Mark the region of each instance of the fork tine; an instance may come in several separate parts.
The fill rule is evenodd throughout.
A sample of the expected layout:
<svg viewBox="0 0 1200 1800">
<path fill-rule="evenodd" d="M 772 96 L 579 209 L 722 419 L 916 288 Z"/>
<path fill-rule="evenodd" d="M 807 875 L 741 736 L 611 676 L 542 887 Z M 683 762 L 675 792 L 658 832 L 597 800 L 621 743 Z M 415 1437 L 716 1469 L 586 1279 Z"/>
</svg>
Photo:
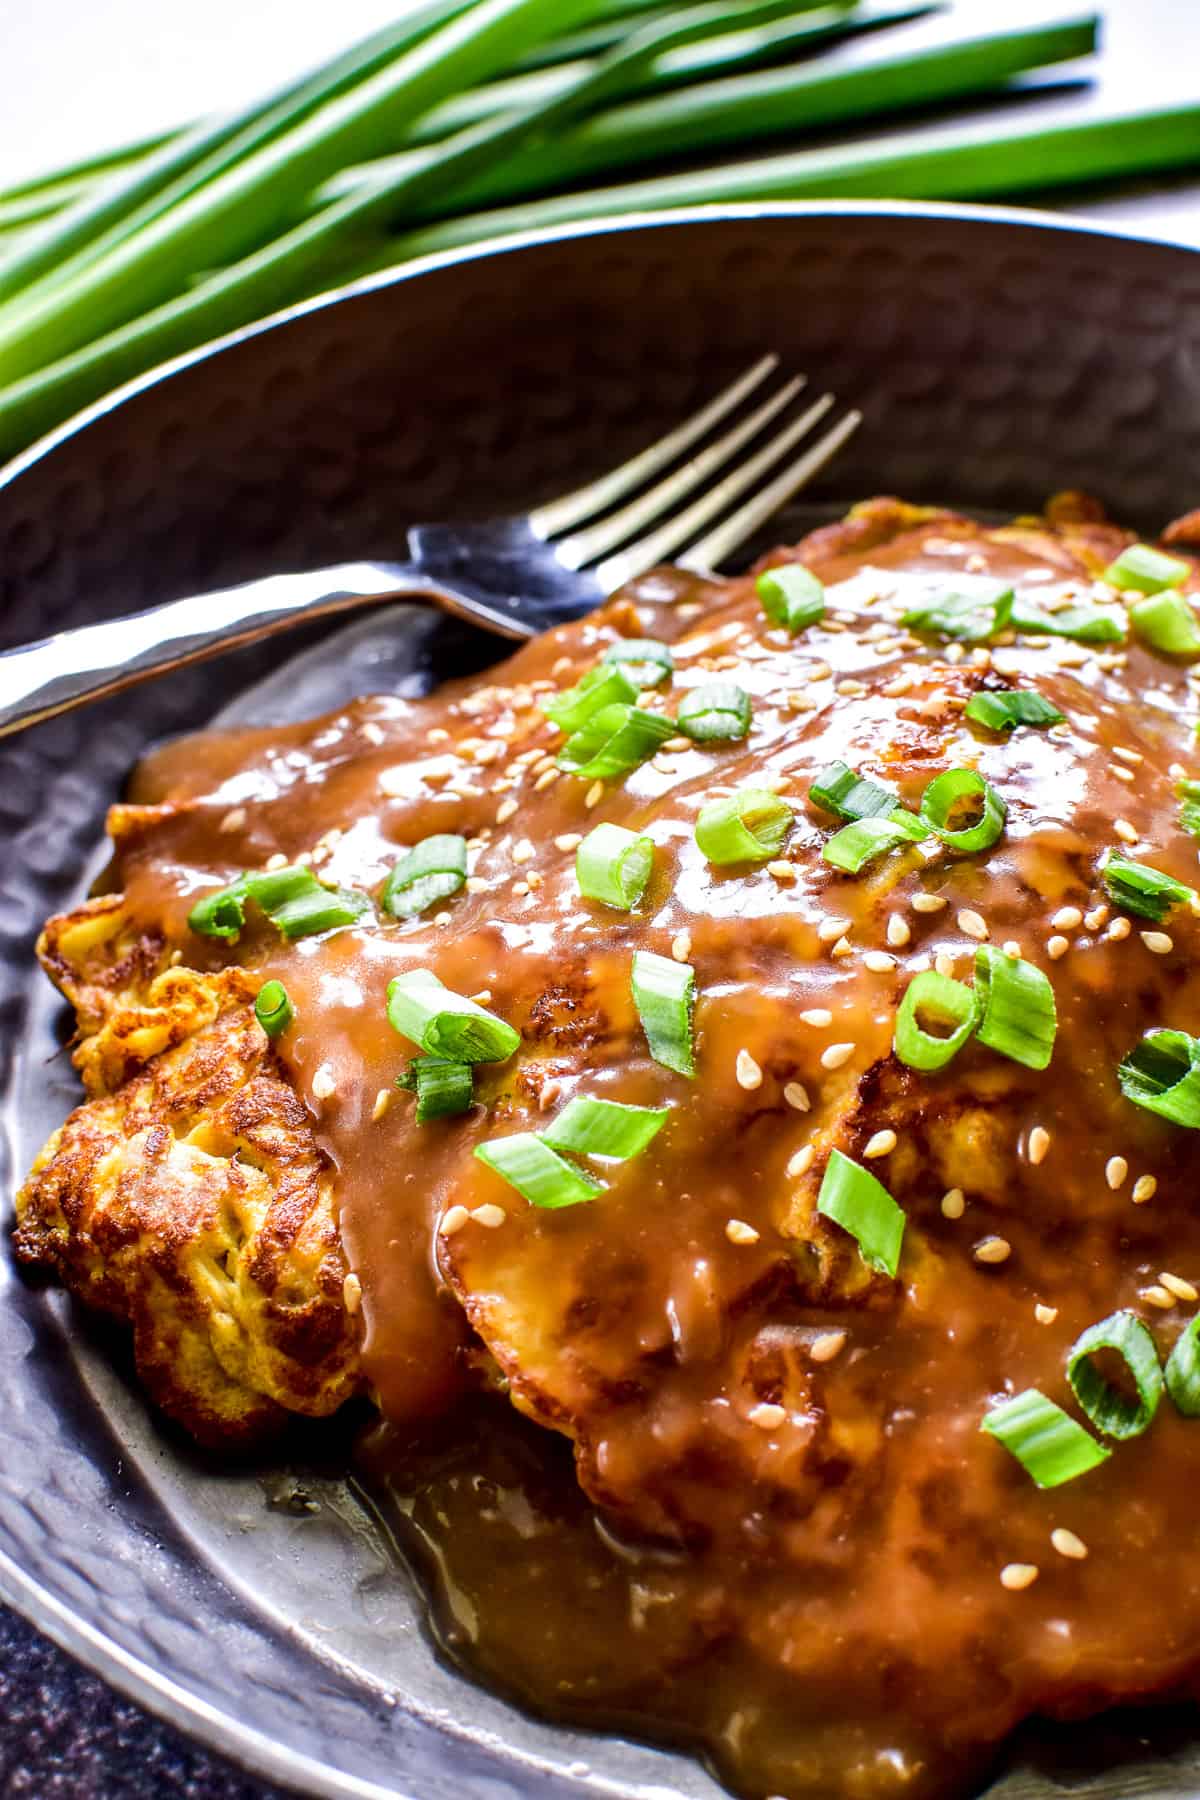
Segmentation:
<svg viewBox="0 0 1200 1800">
<path fill-rule="evenodd" d="M 529 516 L 533 532 L 543 538 L 552 537 L 611 505 L 662 470 L 737 405 L 778 367 L 779 357 L 770 352 L 689 419 L 624 464 L 577 489 L 533 510 Z"/>
<path fill-rule="evenodd" d="M 620 553 L 604 560 L 593 571 L 604 593 L 610 593 L 664 559 L 680 544 L 688 541 L 692 533 L 716 517 L 772 467 L 833 406 L 833 396 L 826 393 L 772 441 L 680 513 Z"/>
<path fill-rule="evenodd" d="M 858 410 L 851 410 L 813 446 L 725 521 L 689 547 L 676 559 L 679 565 L 699 573 L 706 573 L 716 568 L 744 543 L 824 466 L 853 434 L 864 417 Z"/>
<path fill-rule="evenodd" d="M 794 398 L 804 384 L 805 377 L 796 377 L 738 424 L 629 504 L 584 530 L 561 540 L 556 546 L 557 559 L 569 568 L 580 568 L 625 541 L 677 503 L 681 503 L 708 477 L 724 465 L 744 444 L 750 442 Z"/>
</svg>

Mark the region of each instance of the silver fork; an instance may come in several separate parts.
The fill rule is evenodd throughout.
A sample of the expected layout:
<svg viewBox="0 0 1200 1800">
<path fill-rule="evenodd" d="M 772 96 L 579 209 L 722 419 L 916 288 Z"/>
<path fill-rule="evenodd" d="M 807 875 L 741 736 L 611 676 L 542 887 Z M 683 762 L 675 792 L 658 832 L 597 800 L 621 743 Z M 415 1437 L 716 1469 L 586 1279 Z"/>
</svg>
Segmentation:
<svg viewBox="0 0 1200 1800">
<path fill-rule="evenodd" d="M 347 564 L 304 573 L 268 577 L 72 630 L 0 654 L 0 737 L 173 669 L 314 621 L 371 604 L 422 599 L 509 639 L 525 639 L 585 613 L 625 583 L 667 559 L 702 574 L 717 569 L 832 458 L 862 421 L 853 409 L 780 469 L 778 465 L 830 413 L 835 399 L 827 392 L 785 423 L 784 416 L 806 381 L 798 375 L 746 406 L 779 367 L 778 356 L 766 355 L 686 421 L 621 466 L 523 516 L 465 524 L 420 524 L 408 529 L 408 562 Z M 758 438 L 764 442 L 722 476 L 719 472 Z M 718 436 L 714 429 L 740 413 Z"/>
</svg>

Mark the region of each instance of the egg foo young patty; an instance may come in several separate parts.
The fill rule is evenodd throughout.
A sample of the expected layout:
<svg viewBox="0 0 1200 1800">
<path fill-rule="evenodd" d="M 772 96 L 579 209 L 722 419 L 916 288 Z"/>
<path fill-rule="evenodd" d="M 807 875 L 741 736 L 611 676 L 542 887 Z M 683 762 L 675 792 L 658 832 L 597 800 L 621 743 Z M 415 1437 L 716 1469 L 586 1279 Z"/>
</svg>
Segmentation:
<svg viewBox="0 0 1200 1800">
<path fill-rule="evenodd" d="M 200 735 L 154 753 L 111 816 L 110 890 L 46 927 L 39 955 L 79 1018 L 75 1057 L 89 1098 L 48 1143 L 18 1199 L 17 1254 L 131 1327 L 139 1372 L 157 1404 L 207 1443 L 255 1442 L 293 1412 L 318 1417 L 363 1392 L 401 1429 L 447 1414 L 481 1383 L 565 1439 L 604 1534 L 583 1553 L 553 1510 L 474 1502 L 466 1557 L 463 1488 L 430 1512 L 487 1666 L 536 1704 L 591 1719 L 673 1721 L 704 1741 L 740 1792 L 875 1799 L 944 1793 L 1030 1711 L 1078 1712 L 1179 1686 L 1200 1672 L 1190 1497 L 1200 1473 L 1199 1216 L 1192 1202 L 1200 1097 L 1197 700 L 1194 517 L 1150 549 L 1071 494 L 1002 529 L 884 498 L 727 582 L 657 570 L 594 613 L 424 702 L 377 696 L 300 726 Z M 580 1633 L 521 1608 L 512 1570 L 587 1611 Z"/>
</svg>

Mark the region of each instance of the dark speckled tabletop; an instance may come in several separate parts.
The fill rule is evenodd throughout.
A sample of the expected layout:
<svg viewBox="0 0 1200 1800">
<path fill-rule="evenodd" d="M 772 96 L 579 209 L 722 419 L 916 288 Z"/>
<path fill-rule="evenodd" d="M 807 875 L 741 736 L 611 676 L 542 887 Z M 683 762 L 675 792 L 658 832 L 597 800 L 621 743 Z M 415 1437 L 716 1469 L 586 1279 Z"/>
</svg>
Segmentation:
<svg viewBox="0 0 1200 1800">
<path fill-rule="evenodd" d="M 0 1608 L 0 1800 L 251 1800 L 283 1800 L 282 1791 L 253 1781 L 114 1694 L 7 1610 Z M 1109 31 L 1104 63 L 1110 81 L 1117 75 L 1127 98 L 1135 88 L 1149 99 L 1168 69 L 1188 71 L 1193 91 L 1200 81 L 1200 8 L 1190 0 L 1108 0 Z M 1105 193 L 1063 197 L 1063 204 L 1100 221 L 1200 245 L 1200 148 L 1194 173 L 1165 184 L 1143 184 Z M 25 55 L 36 79 L 36 33 L 64 30 L 73 7 L 62 0 L 46 0 L 44 5 L 26 10 L 29 26 L 15 20 L 17 68 Z M 364 0 L 343 29 L 367 29 L 400 7 Z M 111 138 L 111 126 L 97 118 L 92 138 L 61 145 L 60 158 Z M 38 163 L 8 156 L 13 140 L 0 148 L 0 167 L 5 175 L 31 174 Z M 163 33 L 188 30 L 172 11 L 155 13 L 159 55 L 163 54 Z M 125 121 L 126 136 L 174 119 L 174 112 Z M 27 94 L 30 120 L 45 120 L 45 109 L 38 111 L 36 87 Z M 1087 101 L 1072 93 L 1048 104 L 1074 110 Z M 296 15 L 324 13 L 324 9 L 288 5 L 289 31 Z M 5 60 L 12 69 L 11 21 L 5 21 Z M 304 53 L 318 56 L 330 46 L 317 35 Z M 186 108 L 194 100 L 168 94 L 163 104 Z M 112 11 L 109 4 L 88 14 L 95 21 Z M 118 10 L 127 11 L 136 0 L 117 0 Z M 266 16 L 254 21 L 260 40 Z M 39 161 L 53 160 L 48 145 Z"/>
</svg>

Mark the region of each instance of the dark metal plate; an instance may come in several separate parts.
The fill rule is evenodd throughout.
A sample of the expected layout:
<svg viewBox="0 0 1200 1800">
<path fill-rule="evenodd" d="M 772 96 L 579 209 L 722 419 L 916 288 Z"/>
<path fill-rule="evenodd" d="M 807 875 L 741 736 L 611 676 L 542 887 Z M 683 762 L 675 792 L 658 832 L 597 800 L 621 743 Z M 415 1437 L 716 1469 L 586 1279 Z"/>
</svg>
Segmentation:
<svg viewBox="0 0 1200 1800">
<path fill-rule="evenodd" d="M 1087 487 L 1148 530 L 1200 499 L 1200 255 L 1018 214 L 849 204 L 686 215 L 567 232 L 444 261 L 305 309 L 181 365 L 53 439 L 0 478 L 0 644 L 271 571 L 398 553 L 407 521 L 519 509 L 628 455 L 768 347 L 865 410 L 869 422 L 826 480 L 825 497 L 891 491 L 988 509 L 1026 509 L 1062 485 Z M 549 1727 L 474 1689 L 433 1656 L 414 1589 L 342 1477 L 345 1443 L 338 1426 L 295 1440 L 296 1460 L 242 1473 L 205 1462 L 149 1419 L 115 1346 L 54 1295 L 23 1285 L 0 1257 L 0 1594 L 119 1687 L 258 1772 L 315 1794 L 450 1800 L 713 1798 L 717 1785 L 684 1756 Z M 43 1134 L 77 1098 L 72 1071 L 58 1047 L 59 1013 L 30 963 L 37 923 L 84 884 L 109 802 L 148 741 L 202 723 L 239 694 L 254 714 L 329 704 L 328 679 L 360 690 L 405 679 L 418 685 L 488 660 L 496 646 L 457 627 L 403 614 L 391 632 L 378 617 L 261 689 L 279 651 L 239 653 L 0 745 L 0 1074 L 5 1096 L 0 1175 L 8 1191 Z M 1183 1799 L 1200 1791 L 1200 1760 L 1179 1722 L 1161 1716 L 1048 1735 L 995 1788 L 1011 1800 L 1062 1793 Z"/>
</svg>

